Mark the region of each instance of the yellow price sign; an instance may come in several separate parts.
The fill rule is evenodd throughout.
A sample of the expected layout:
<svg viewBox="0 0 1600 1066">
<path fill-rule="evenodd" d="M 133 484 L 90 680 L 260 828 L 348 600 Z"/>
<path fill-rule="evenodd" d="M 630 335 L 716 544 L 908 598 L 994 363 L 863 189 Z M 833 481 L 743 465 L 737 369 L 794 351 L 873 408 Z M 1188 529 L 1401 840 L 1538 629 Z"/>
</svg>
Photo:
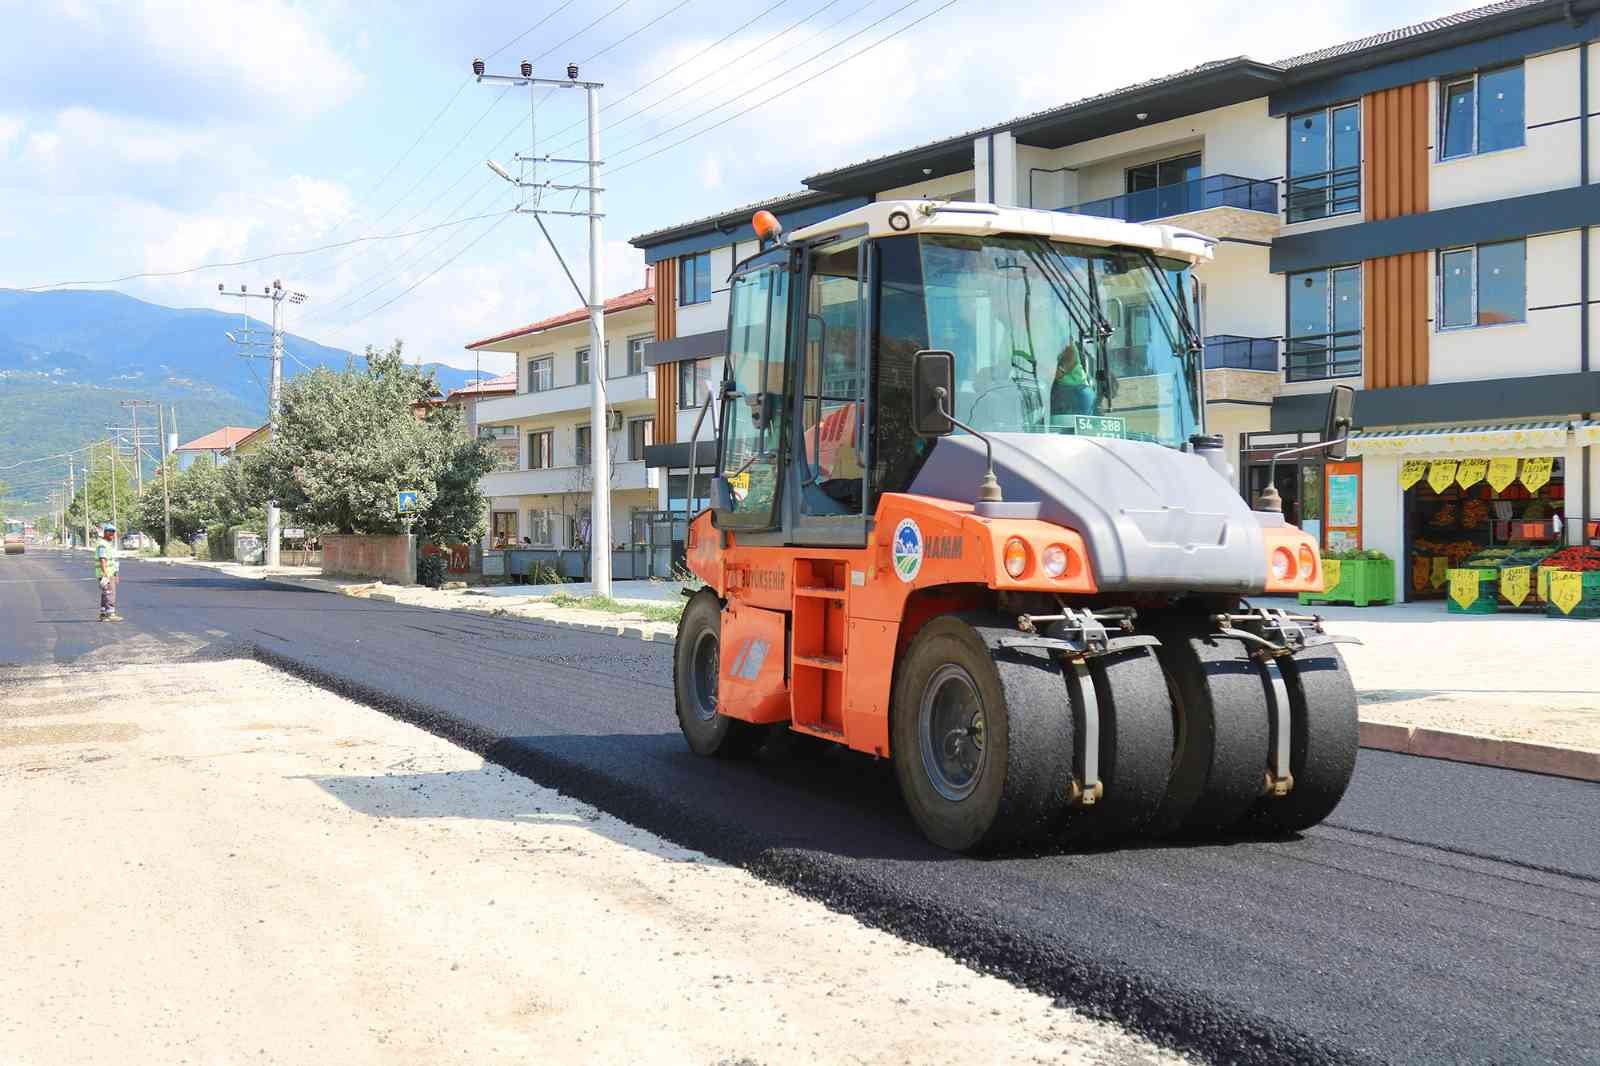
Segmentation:
<svg viewBox="0 0 1600 1066">
<path fill-rule="evenodd" d="M 1456 482 L 1462 489 L 1469 488 L 1483 480 L 1487 472 L 1488 459 L 1462 459 L 1456 473 Z"/>
<path fill-rule="evenodd" d="M 1519 461 L 1515 458 L 1496 458 L 1489 461 L 1487 473 L 1487 479 L 1492 489 L 1497 493 L 1502 492 L 1516 479 Z"/>
<path fill-rule="evenodd" d="M 1453 569 L 1448 572 L 1450 598 L 1463 609 L 1470 607 L 1478 598 L 1480 587 L 1480 575 L 1476 569 Z"/>
<path fill-rule="evenodd" d="M 1499 587 L 1501 595 L 1514 606 L 1521 606 L 1527 598 L 1530 591 L 1531 566 L 1516 566 L 1502 569 L 1499 578 Z"/>
<path fill-rule="evenodd" d="M 1570 614 L 1582 600 L 1582 573 L 1577 571 L 1567 571 L 1557 570 L 1550 573 L 1549 588 L 1549 601 L 1557 606 L 1563 614 Z"/>
<path fill-rule="evenodd" d="M 750 471 L 745 471 L 728 478 L 728 482 L 731 487 L 742 496 L 748 494 L 751 478 Z"/>
<path fill-rule="evenodd" d="M 1322 564 L 1324 577 L 1323 588 L 1324 594 L 1333 591 L 1340 583 L 1342 576 L 1342 561 L 1335 559 L 1324 559 Z"/>
<path fill-rule="evenodd" d="M 1429 465 L 1428 482 L 1435 493 L 1442 493 L 1454 483 L 1456 477 L 1458 464 L 1456 460 L 1436 460 Z"/>
<path fill-rule="evenodd" d="M 1432 589 L 1436 590 L 1442 588 L 1446 581 L 1449 568 L 1448 557 L 1436 556 L 1431 559 L 1430 583 Z"/>
<path fill-rule="evenodd" d="M 1536 492 L 1551 479 L 1554 461 L 1553 456 L 1525 459 L 1522 464 L 1521 477 L 1522 484 L 1531 493 Z"/>
<path fill-rule="evenodd" d="M 1537 570 L 1537 578 L 1536 582 L 1537 592 L 1537 597 L 1542 600 L 1548 601 L 1549 597 L 1549 586 L 1551 570 L 1540 566 Z"/>
<path fill-rule="evenodd" d="M 1400 475 L 1400 487 L 1404 490 L 1408 490 L 1418 482 L 1428 470 L 1428 462 L 1424 460 L 1406 460 L 1401 464 Z"/>
</svg>

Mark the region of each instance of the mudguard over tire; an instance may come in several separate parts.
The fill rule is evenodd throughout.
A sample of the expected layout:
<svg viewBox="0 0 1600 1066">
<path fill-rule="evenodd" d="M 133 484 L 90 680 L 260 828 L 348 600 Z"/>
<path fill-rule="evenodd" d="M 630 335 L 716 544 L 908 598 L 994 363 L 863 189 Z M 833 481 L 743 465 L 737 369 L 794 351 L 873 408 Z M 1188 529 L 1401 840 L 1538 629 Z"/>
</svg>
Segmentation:
<svg viewBox="0 0 1600 1066">
<path fill-rule="evenodd" d="M 673 661 L 673 676 L 676 710 L 681 730 L 690 749 L 701 756 L 742 757 L 760 746 L 766 735 L 764 728 L 717 712 L 717 684 L 720 672 L 721 604 L 711 590 L 702 590 L 691 598 L 680 619 Z"/>
<path fill-rule="evenodd" d="M 1060 824 L 1065 808 L 1073 755 L 1071 716 L 1060 668 L 1043 650 L 989 648 L 981 619 L 945 615 L 928 623 L 912 642 L 896 677 L 891 720 L 891 751 L 901 791 L 910 813 L 931 842 L 954 851 L 990 851 L 1043 837 Z"/>
<path fill-rule="evenodd" d="M 1177 714 L 1177 734 L 1171 776 L 1161 808 L 1147 829 L 1157 835 L 1212 832 L 1234 826 L 1245 817 L 1262 794 L 1270 739 L 1269 704 L 1263 674 L 1239 640 L 1208 635 L 1200 626 L 1178 624 L 1161 629 L 1160 659 L 1172 686 Z"/>
<path fill-rule="evenodd" d="M 1299 832 L 1323 821 L 1340 802 L 1353 775 L 1359 743 L 1358 701 L 1349 672 L 1335 647 L 1323 644 L 1276 660 L 1290 701 L 1290 771 L 1294 785 L 1286 796 L 1262 796 L 1247 817 L 1250 824 L 1270 832 Z"/>
</svg>

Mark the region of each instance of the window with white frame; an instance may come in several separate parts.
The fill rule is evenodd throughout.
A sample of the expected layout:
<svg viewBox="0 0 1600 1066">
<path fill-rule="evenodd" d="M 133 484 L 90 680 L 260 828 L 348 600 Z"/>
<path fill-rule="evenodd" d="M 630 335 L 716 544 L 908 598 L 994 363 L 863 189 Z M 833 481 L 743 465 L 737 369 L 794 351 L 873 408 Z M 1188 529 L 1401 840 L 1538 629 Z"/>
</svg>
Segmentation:
<svg viewBox="0 0 1600 1066">
<path fill-rule="evenodd" d="M 545 355 L 537 357 L 530 358 L 527 365 L 527 391 L 531 393 L 546 391 L 554 387 L 554 355 Z"/>
<path fill-rule="evenodd" d="M 591 429 L 590 425 L 581 425 L 576 427 L 575 434 L 575 464 L 581 467 L 590 463 Z"/>
<path fill-rule="evenodd" d="M 548 469 L 554 466 L 553 441 L 553 430 L 545 429 L 528 433 L 528 470 Z"/>
<path fill-rule="evenodd" d="M 695 409 L 703 403 L 705 395 L 705 383 L 716 381 L 713 377 L 715 361 L 711 358 L 680 362 L 678 366 L 678 405 L 680 409 Z"/>
<path fill-rule="evenodd" d="M 645 459 L 645 448 L 653 443 L 654 418 L 639 418 L 628 421 L 628 450 L 627 457 L 631 462 Z"/>
<path fill-rule="evenodd" d="M 1519 64 L 1440 81 L 1438 159 L 1446 160 L 1522 146 L 1525 142 L 1524 93 L 1523 64 Z"/>
<path fill-rule="evenodd" d="M 1526 321 L 1526 249 L 1524 239 L 1469 247 L 1443 250 L 1438 254 L 1438 299 L 1436 329 L 1447 330 L 1521 322 Z"/>
<path fill-rule="evenodd" d="M 643 373 L 645 368 L 644 359 L 645 345 L 653 340 L 653 334 L 644 334 L 627 338 L 628 352 L 626 374 L 631 375 Z"/>
<path fill-rule="evenodd" d="M 590 379 L 590 358 L 591 352 L 589 347 L 585 346 L 576 350 L 576 366 L 575 383 L 579 385 L 587 384 Z"/>
</svg>

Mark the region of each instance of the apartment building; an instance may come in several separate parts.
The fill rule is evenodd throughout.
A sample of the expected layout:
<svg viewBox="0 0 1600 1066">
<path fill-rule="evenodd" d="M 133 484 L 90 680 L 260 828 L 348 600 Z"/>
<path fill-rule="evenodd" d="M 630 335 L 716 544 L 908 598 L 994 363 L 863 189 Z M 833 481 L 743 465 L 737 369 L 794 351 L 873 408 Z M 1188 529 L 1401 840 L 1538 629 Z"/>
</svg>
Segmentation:
<svg viewBox="0 0 1600 1066">
<path fill-rule="evenodd" d="M 1491 543 L 1543 523 L 1542 536 L 1571 543 L 1595 535 L 1600 378 L 1591 363 L 1600 285 L 1589 265 L 1599 246 L 1600 190 L 1590 122 L 1600 106 L 1600 3 L 1510 0 L 1272 63 L 1239 56 L 804 178 L 805 191 L 634 238 L 657 269 L 658 420 L 671 409 L 671 442 L 685 441 L 685 389 L 711 372 L 702 360 L 721 352 L 726 276 L 733 262 L 755 248 L 745 224 L 752 210 L 767 205 L 791 228 L 871 201 L 898 198 L 977 200 L 1190 228 L 1215 239 L 1214 260 L 1197 271 L 1201 283 L 1208 430 L 1224 436 L 1241 492 L 1253 498 L 1273 471 L 1290 515 L 1331 547 L 1377 547 L 1398 559 L 1427 550 L 1428 541 Z M 1271 463 L 1273 451 L 1316 441 L 1326 392 L 1336 381 L 1357 387 L 1359 432 L 1350 462 L 1326 463 L 1319 456 Z M 692 458 L 684 444 L 652 454 L 664 466 L 686 468 Z M 1137 335 L 1111 360 L 1139 361 Z M 1405 595 L 1440 594 L 1411 585 L 1401 566 Z"/>
<path fill-rule="evenodd" d="M 644 450 L 653 442 L 656 407 L 655 375 L 645 371 L 644 348 L 653 339 L 655 288 L 648 276 L 646 286 L 605 301 L 605 351 L 598 359 L 592 355 L 588 311 L 582 307 L 469 343 L 468 350 L 514 354 L 518 366 L 504 393 L 475 398 L 473 415 L 477 433 L 502 443 L 515 461 L 483 478 L 482 489 L 490 499 L 488 546 L 526 545 L 551 548 L 586 547 L 593 485 L 591 457 L 591 374 L 602 373 L 608 420 L 613 547 L 625 548 L 642 542 L 649 513 L 658 509 L 659 472 L 645 467 Z"/>
</svg>

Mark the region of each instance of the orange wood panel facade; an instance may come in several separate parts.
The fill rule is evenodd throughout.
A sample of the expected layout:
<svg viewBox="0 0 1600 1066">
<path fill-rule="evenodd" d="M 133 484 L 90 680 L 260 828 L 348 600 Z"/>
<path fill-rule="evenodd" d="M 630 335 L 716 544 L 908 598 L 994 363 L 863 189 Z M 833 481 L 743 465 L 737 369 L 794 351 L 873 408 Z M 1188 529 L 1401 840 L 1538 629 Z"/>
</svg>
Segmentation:
<svg viewBox="0 0 1600 1066">
<path fill-rule="evenodd" d="M 676 283 L 677 273 L 677 259 L 668 258 L 654 264 L 655 296 L 655 339 L 659 341 L 676 339 L 677 299 Z M 655 443 L 674 443 L 676 438 L 677 377 L 675 364 L 656 366 L 656 407 L 654 429 Z"/>
<path fill-rule="evenodd" d="M 1363 155 L 1366 162 L 1366 219 L 1381 220 L 1428 210 L 1429 150 L 1429 87 L 1426 81 L 1369 94 L 1363 98 Z"/>
<path fill-rule="evenodd" d="M 1363 311 L 1365 384 L 1369 389 L 1427 384 L 1429 377 L 1429 311 L 1432 299 L 1429 252 L 1421 251 L 1363 261 Z M 1369 94 L 1363 98 L 1363 146 L 1366 219 L 1375 221 L 1428 211 L 1430 125 L 1429 120 L 1429 84 L 1421 82 Z"/>
<path fill-rule="evenodd" d="M 1364 296 L 1363 319 L 1365 358 L 1365 386 L 1371 389 L 1426 384 L 1428 380 L 1428 309 L 1431 297 L 1428 252 L 1414 252 L 1363 261 Z"/>
</svg>

